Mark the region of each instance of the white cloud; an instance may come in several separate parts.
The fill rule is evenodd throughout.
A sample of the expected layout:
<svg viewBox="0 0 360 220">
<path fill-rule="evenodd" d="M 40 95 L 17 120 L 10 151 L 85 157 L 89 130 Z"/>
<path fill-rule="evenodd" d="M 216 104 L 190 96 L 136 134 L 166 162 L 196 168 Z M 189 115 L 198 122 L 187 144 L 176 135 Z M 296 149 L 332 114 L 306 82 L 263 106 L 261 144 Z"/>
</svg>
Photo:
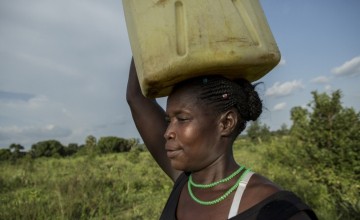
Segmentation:
<svg viewBox="0 0 360 220">
<path fill-rule="evenodd" d="M 134 125 L 132 124 L 131 117 L 127 116 L 125 112 L 130 110 L 125 105 L 119 106 L 117 101 L 113 101 L 119 98 L 120 94 L 115 98 L 110 98 L 108 102 L 93 101 L 91 97 L 90 101 L 84 100 L 73 100 L 78 103 L 68 102 L 62 102 L 67 100 L 61 100 L 57 101 L 44 95 L 28 95 L 32 98 L 20 99 L 16 96 L 13 97 L 6 94 L 17 94 L 19 93 L 9 92 L 4 95 L 4 100 L 0 99 L 0 148 L 7 147 L 12 143 L 19 143 L 28 148 L 36 142 L 48 139 L 55 139 L 64 144 L 76 142 L 80 144 L 84 142 L 86 136 L 91 135 L 98 137 L 111 135 L 125 137 L 136 137 L 137 132 Z M 109 106 L 105 109 L 103 106 Z"/>
<path fill-rule="evenodd" d="M 350 60 L 345 62 L 345 63 L 338 67 L 336 67 L 332 69 L 332 73 L 336 75 L 337 76 L 351 76 L 360 75 L 360 56 L 357 56 Z"/>
<path fill-rule="evenodd" d="M 325 88 L 326 91 L 328 92 L 332 90 L 332 89 L 331 85 L 326 85 Z"/>
<path fill-rule="evenodd" d="M 45 95 L 30 95 L 33 96 L 27 99 L 29 100 L 23 99 L 13 98 L 11 99 L 0 101 L 0 106 L 3 111 L 3 113 L 7 111 L 8 109 L 8 112 L 14 111 L 21 112 L 26 112 L 35 111 L 41 109 L 45 109 L 43 110 L 49 109 L 49 104 L 52 104 L 49 100 Z"/>
<path fill-rule="evenodd" d="M 313 83 L 321 84 L 325 84 L 330 82 L 330 78 L 325 76 L 320 76 L 315 78 L 314 78 L 310 81 Z"/>
<path fill-rule="evenodd" d="M 41 96 L 37 96 L 29 100 L 29 108 L 35 109 L 36 108 L 41 108 L 45 106 L 47 102 L 48 103 L 49 102 L 48 98 L 44 95 L 39 95 Z"/>
<path fill-rule="evenodd" d="M 282 102 L 277 104 L 273 107 L 274 112 L 275 111 L 279 111 L 284 110 L 287 105 L 285 102 Z"/>
<path fill-rule="evenodd" d="M 266 96 L 275 97 L 285 96 L 290 95 L 297 90 L 305 88 L 301 81 L 297 80 L 292 80 L 294 81 L 283 82 L 285 83 L 276 82 L 273 86 L 266 90 L 265 94 Z"/>
<path fill-rule="evenodd" d="M 57 139 L 67 137 L 71 135 L 72 133 L 71 129 L 58 126 L 51 124 L 41 126 L 16 126 L 0 127 L 0 141 L 5 141 L 15 143 L 23 142 L 20 144 L 29 145 L 35 143 L 34 140 L 41 141 L 47 139 Z M 5 145 L 0 147 L 6 147 Z"/>
</svg>

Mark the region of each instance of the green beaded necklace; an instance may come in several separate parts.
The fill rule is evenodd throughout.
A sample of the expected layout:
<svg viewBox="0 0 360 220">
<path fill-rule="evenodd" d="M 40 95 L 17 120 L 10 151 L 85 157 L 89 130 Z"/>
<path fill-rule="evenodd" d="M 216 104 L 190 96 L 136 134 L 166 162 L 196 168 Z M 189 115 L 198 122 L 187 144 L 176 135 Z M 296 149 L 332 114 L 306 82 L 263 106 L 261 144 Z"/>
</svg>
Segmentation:
<svg viewBox="0 0 360 220">
<path fill-rule="evenodd" d="M 244 167 L 245 166 L 242 166 L 232 174 L 226 178 L 210 184 L 197 184 L 193 183 L 191 176 L 192 175 L 190 175 L 188 183 L 188 190 L 191 197 L 194 201 L 202 205 L 213 205 L 218 203 L 222 201 L 234 191 L 238 186 L 241 181 L 244 177 L 250 170 L 251 169 L 246 169 L 234 185 L 227 191 L 221 196 L 219 198 L 209 201 L 204 201 L 197 198 L 193 193 L 191 188 L 192 184 L 194 187 L 201 188 L 209 188 L 228 181 L 238 174 Z"/>
<path fill-rule="evenodd" d="M 241 172 L 244 168 L 244 166 L 242 166 L 234 172 L 232 174 L 225 178 L 215 182 L 208 184 L 198 184 L 194 183 L 192 179 L 192 175 L 189 176 L 189 183 L 193 186 L 199 188 L 209 188 L 213 187 L 222 183 L 224 183 L 230 180 L 235 176 Z"/>
</svg>

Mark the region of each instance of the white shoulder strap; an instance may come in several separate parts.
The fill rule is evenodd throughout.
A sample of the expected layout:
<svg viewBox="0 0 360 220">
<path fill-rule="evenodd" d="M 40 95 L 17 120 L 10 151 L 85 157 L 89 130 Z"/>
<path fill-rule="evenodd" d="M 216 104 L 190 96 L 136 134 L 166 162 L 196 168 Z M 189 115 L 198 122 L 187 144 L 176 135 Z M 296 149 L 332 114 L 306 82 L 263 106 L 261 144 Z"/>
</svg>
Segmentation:
<svg viewBox="0 0 360 220">
<path fill-rule="evenodd" d="M 233 200 L 228 217 L 228 220 L 236 215 L 237 215 L 241 199 L 244 191 L 247 185 L 247 184 L 251 177 L 254 173 L 255 172 L 249 171 L 246 175 L 242 181 L 241 180 L 234 196 Z"/>
</svg>

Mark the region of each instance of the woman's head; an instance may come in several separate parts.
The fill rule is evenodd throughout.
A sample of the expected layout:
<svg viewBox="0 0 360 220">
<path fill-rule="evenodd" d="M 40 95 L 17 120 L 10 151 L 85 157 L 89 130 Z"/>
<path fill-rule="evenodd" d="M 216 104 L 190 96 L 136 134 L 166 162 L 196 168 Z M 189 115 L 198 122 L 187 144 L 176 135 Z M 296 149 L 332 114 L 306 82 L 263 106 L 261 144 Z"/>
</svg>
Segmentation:
<svg viewBox="0 0 360 220">
<path fill-rule="evenodd" d="M 257 119 L 262 111 L 262 105 L 257 93 L 254 91 L 254 87 L 248 82 L 244 80 L 240 80 L 236 83 L 223 77 L 215 76 L 209 76 L 187 80 L 175 86 L 168 99 L 166 110 L 168 126 L 164 135 L 166 140 L 165 147 L 173 168 L 180 170 L 191 171 L 196 171 L 215 163 L 223 158 L 231 157 L 233 141 L 237 136 L 245 127 L 247 121 Z"/>
<path fill-rule="evenodd" d="M 235 109 L 238 115 L 238 120 L 237 127 L 234 132 L 235 137 L 245 129 L 247 121 L 254 121 L 259 117 L 262 112 L 262 103 L 257 92 L 255 90 L 255 86 L 246 80 L 244 79 L 240 79 L 233 81 L 221 76 L 207 76 L 205 77 L 199 77 L 187 80 L 175 86 L 174 91 L 183 88 L 190 90 L 199 103 L 204 105 L 206 108 L 210 108 L 216 114 L 221 114 L 231 109 Z"/>
</svg>

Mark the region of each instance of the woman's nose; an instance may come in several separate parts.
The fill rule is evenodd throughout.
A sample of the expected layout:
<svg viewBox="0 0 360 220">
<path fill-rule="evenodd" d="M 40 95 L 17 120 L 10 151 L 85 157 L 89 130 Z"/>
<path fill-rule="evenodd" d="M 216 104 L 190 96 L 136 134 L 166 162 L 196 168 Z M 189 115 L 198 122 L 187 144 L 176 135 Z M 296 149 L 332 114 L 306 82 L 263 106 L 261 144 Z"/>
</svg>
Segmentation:
<svg viewBox="0 0 360 220">
<path fill-rule="evenodd" d="M 175 134 L 174 130 L 172 129 L 170 124 L 169 124 L 164 134 L 164 138 L 167 140 L 174 139 L 176 135 Z"/>
</svg>

